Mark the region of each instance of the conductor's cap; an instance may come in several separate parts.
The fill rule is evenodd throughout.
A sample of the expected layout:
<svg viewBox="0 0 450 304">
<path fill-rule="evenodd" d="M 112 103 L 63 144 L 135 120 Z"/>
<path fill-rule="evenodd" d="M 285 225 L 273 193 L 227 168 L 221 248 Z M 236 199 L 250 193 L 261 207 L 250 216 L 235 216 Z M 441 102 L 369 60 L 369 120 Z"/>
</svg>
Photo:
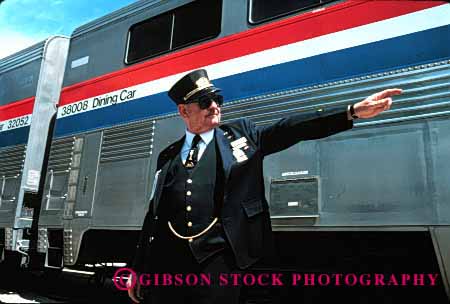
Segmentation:
<svg viewBox="0 0 450 304">
<path fill-rule="evenodd" d="M 207 74 L 206 70 L 200 69 L 191 72 L 187 74 L 174 84 L 168 93 L 169 97 L 177 104 L 187 104 L 195 101 L 202 96 L 218 92 L 221 90 L 214 86 L 210 81 Z"/>
</svg>

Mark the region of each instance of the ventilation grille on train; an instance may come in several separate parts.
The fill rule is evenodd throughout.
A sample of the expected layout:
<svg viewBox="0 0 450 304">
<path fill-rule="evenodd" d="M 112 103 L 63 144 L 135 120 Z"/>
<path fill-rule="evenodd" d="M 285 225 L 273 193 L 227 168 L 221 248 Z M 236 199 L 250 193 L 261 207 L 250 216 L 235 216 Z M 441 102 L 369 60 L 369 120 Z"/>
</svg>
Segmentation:
<svg viewBox="0 0 450 304">
<path fill-rule="evenodd" d="M 100 163 L 108 162 L 119 161 L 150 157 L 153 147 L 154 125 L 154 121 L 146 121 L 144 122 L 136 123 L 114 128 L 106 129 L 103 134 Z"/>
<path fill-rule="evenodd" d="M 51 147 L 49 161 L 48 166 L 48 170 L 52 170 L 56 172 L 67 171 L 70 169 L 71 165 L 75 139 L 72 137 L 67 137 L 69 138 L 64 138 L 53 141 Z"/>
<path fill-rule="evenodd" d="M 19 146 L 10 147 L 0 150 L 0 176 L 6 176 L 6 177 L 19 175 L 22 173 L 25 159 L 26 151 L 26 145 L 21 145 Z"/>
<path fill-rule="evenodd" d="M 404 94 L 394 98 L 394 104 L 391 109 L 372 119 L 357 120 L 355 125 L 360 127 L 372 125 L 446 116 L 450 115 L 450 61 L 443 61 L 389 71 L 302 88 L 267 94 L 234 101 L 226 104 L 223 110 L 223 121 L 225 122 L 244 117 L 249 118 L 257 124 L 262 125 L 270 123 L 294 113 L 304 112 L 313 117 L 318 110 L 339 106 L 345 106 L 362 100 L 373 93 L 388 88 L 396 87 L 404 89 Z"/>
<path fill-rule="evenodd" d="M 0 59 L 0 74 L 3 74 L 9 71 L 17 68 L 35 60 L 42 58 L 44 50 L 46 44 L 46 40 L 44 40 L 16 53 L 15 53 L 4 58 Z"/>
</svg>

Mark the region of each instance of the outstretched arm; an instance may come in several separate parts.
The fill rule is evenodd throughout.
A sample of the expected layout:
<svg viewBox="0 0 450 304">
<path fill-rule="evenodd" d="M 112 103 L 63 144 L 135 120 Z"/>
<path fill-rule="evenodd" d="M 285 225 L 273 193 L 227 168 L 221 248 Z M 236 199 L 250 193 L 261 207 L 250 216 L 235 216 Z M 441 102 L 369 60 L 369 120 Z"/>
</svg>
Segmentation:
<svg viewBox="0 0 450 304">
<path fill-rule="evenodd" d="M 334 109 L 321 109 L 314 113 L 300 113 L 289 116 L 269 126 L 259 127 L 254 126 L 250 129 L 256 130 L 255 137 L 255 141 L 261 149 L 263 155 L 268 155 L 285 149 L 303 140 L 311 140 L 326 137 L 352 128 L 353 124 L 349 106 L 346 111 L 345 107 Z M 377 115 L 383 111 L 389 109 L 392 103 L 392 96 L 401 94 L 403 90 L 395 88 L 396 89 L 389 89 L 376 93 L 353 105 L 354 113 L 358 118 L 370 118 Z"/>
</svg>

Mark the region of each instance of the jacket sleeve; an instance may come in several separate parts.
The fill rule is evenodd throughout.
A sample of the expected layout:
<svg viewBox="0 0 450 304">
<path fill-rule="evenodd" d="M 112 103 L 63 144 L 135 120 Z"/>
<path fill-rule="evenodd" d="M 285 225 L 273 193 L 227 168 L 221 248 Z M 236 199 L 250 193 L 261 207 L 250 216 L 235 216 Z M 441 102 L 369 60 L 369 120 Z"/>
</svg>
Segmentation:
<svg viewBox="0 0 450 304">
<path fill-rule="evenodd" d="M 146 248 L 148 246 L 153 224 L 153 219 L 152 210 L 153 200 L 151 200 L 148 211 L 145 216 L 144 221 L 136 247 L 134 259 L 132 264 L 132 268 L 135 272 L 139 273 L 140 272 L 144 272 L 144 267 Z"/>
<path fill-rule="evenodd" d="M 310 140 L 322 138 L 353 128 L 353 121 L 347 119 L 347 108 L 340 107 L 335 109 L 321 110 L 311 113 L 302 113 L 291 115 L 267 126 L 257 126 L 250 122 L 251 125 L 249 130 L 261 151 L 264 156 L 281 151 L 303 140 Z"/>
</svg>

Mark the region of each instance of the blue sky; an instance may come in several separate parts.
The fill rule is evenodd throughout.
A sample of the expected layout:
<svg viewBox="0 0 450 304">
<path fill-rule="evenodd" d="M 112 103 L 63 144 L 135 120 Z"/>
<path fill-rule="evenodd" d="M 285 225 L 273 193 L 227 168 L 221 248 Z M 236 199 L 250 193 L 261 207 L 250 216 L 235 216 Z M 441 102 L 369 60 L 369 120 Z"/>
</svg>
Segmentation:
<svg viewBox="0 0 450 304">
<path fill-rule="evenodd" d="M 73 30 L 77 27 L 83 24 L 136 1 L 137 0 L 4 0 L 0 0 L 0 58 L 2 58 L 45 39 L 52 35 L 63 35 L 70 36 Z"/>
</svg>

